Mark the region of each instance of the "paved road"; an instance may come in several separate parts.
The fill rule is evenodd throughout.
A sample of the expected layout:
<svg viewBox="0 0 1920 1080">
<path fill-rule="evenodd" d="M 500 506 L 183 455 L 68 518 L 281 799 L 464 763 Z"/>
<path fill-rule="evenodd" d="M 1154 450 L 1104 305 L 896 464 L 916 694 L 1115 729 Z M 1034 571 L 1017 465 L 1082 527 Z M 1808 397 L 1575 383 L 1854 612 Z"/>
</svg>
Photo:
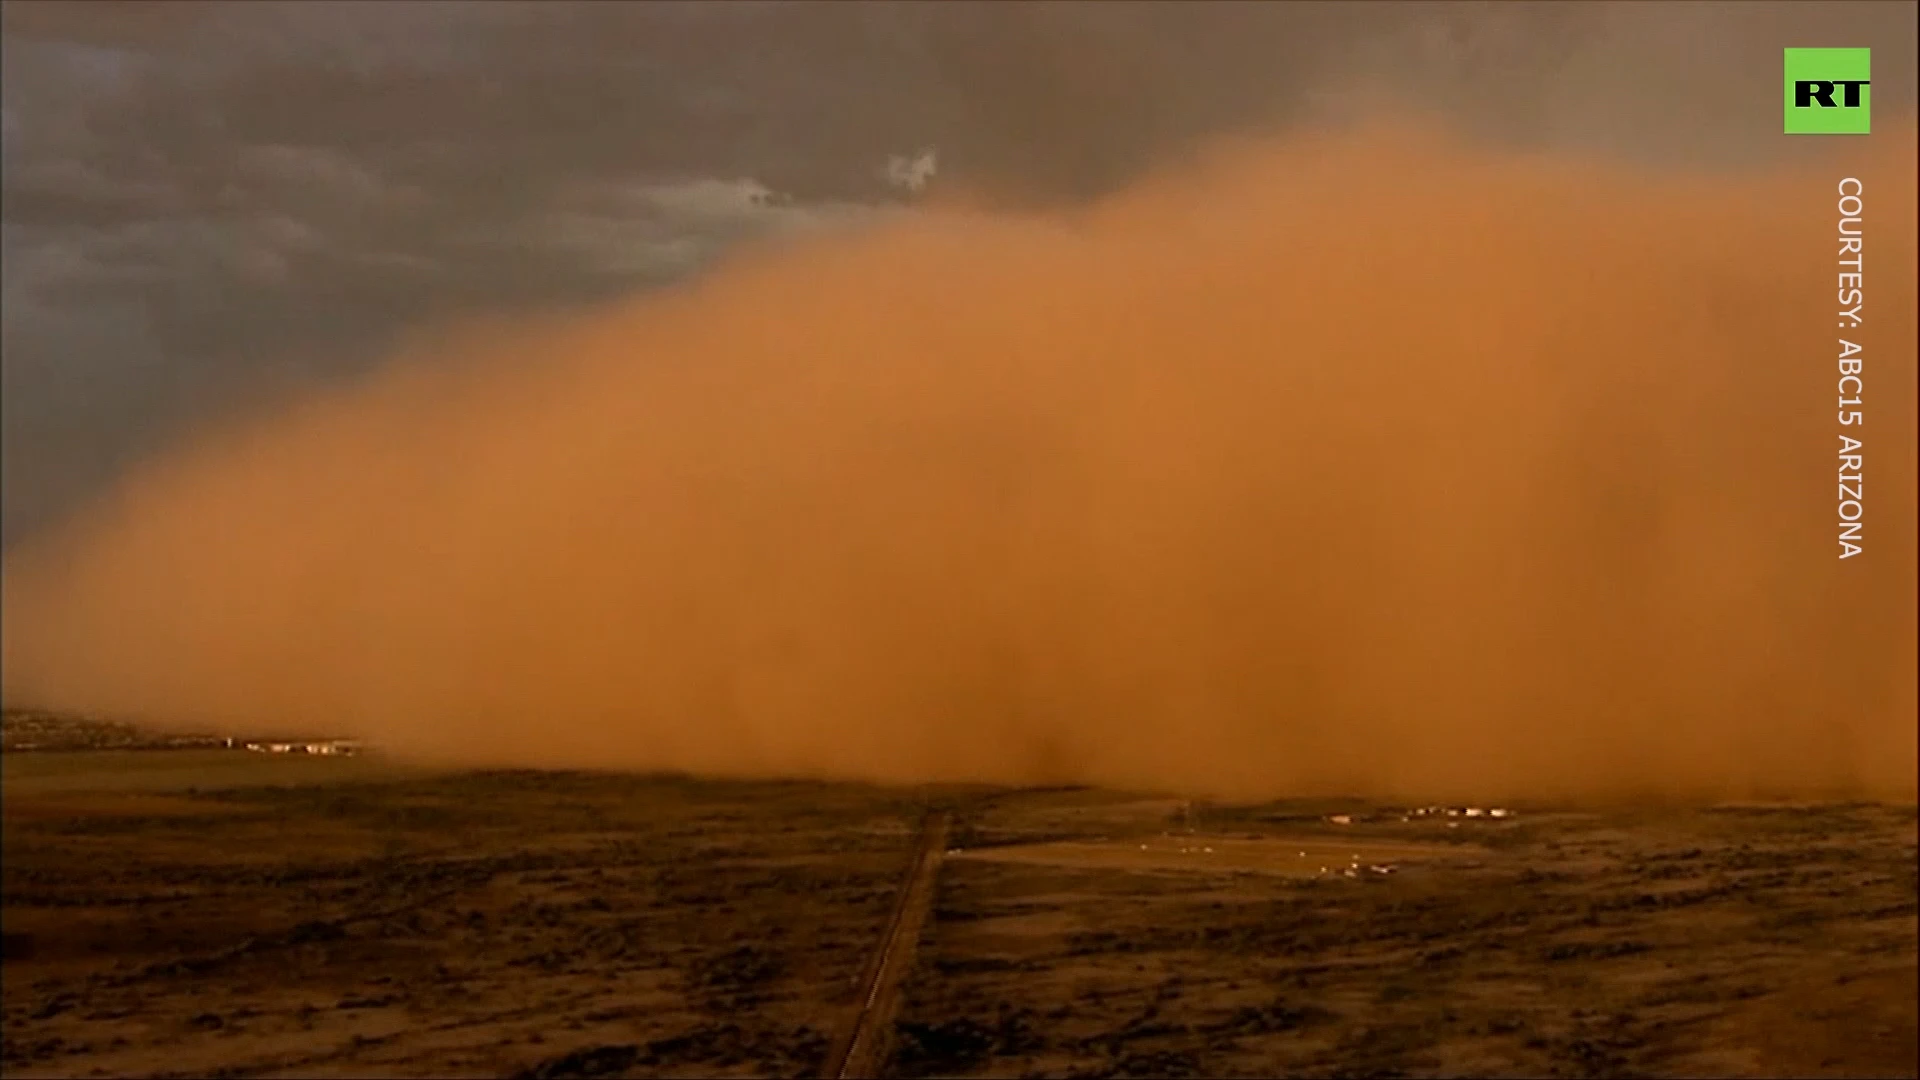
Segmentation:
<svg viewBox="0 0 1920 1080">
<path fill-rule="evenodd" d="M 863 975 L 858 998 L 831 1049 L 822 1075 L 833 1080 L 877 1077 L 889 1058 L 893 1014 L 897 1005 L 900 983 L 909 968 L 933 898 L 935 880 L 945 851 L 951 819 L 947 812 L 934 812 L 924 820 L 907 879 L 900 890 L 882 938 Z"/>
</svg>

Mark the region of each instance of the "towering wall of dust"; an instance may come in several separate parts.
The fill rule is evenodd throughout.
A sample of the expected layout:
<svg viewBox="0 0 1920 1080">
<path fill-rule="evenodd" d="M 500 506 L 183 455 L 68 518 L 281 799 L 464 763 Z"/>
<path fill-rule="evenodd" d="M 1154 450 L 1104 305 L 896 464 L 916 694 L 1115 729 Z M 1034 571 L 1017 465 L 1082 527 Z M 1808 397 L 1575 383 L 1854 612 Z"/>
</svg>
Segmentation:
<svg viewBox="0 0 1920 1080">
<path fill-rule="evenodd" d="M 1621 173 L 1590 163 L 1492 156 L 1435 138 L 1377 132 L 1235 148 L 1076 216 L 1012 219 L 957 212 L 743 259 L 696 286 L 581 318 L 467 330 L 419 344 L 375 381 L 208 439 L 142 472 L 109 504 L 16 558 L 6 571 L 5 676 L 8 699 L 201 723 L 345 730 L 427 758 L 471 763 L 690 769 L 717 773 L 1141 784 L 1242 795 L 1334 790 L 1560 794 L 1865 792 L 1910 797 L 1915 787 L 1915 142 L 1911 133 L 1836 141 L 1832 163 L 1750 180 Z M 1837 559 L 1836 182 L 1853 174 L 1866 186 L 1865 553 Z"/>
</svg>

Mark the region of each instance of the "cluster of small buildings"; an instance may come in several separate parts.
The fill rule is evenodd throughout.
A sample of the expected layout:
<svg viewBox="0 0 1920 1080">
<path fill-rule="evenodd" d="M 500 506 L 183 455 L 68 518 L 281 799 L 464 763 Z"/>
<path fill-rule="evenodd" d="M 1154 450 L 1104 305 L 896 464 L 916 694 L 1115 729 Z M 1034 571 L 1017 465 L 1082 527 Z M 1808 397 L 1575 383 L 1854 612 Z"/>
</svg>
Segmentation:
<svg viewBox="0 0 1920 1080">
<path fill-rule="evenodd" d="M 247 742 L 244 748 L 250 752 L 280 754 L 307 754 L 325 756 L 350 756 L 360 752 L 361 746 L 356 740 L 342 739 L 334 739 L 312 742 Z"/>
<path fill-rule="evenodd" d="M 1511 816 L 1511 811 L 1504 808 L 1452 807 L 1429 806 L 1415 809 L 1403 816 L 1403 820 L 1410 820 L 1416 817 L 1438 816 L 1475 818 L 1480 817 L 1503 818 Z"/>
<path fill-rule="evenodd" d="M 1506 808 L 1458 807 L 1428 806 L 1409 810 L 1399 815 L 1400 821 L 1407 822 L 1428 818 L 1485 818 L 1504 819 L 1512 816 L 1512 811 Z M 1334 825 L 1352 825 L 1356 819 L 1356 815 L 1344 814 L 1327 815 L 1324 820 Z M 1457 827 L 1459 822 L 1449 822 L 1449 827 Z"/>
</svg>

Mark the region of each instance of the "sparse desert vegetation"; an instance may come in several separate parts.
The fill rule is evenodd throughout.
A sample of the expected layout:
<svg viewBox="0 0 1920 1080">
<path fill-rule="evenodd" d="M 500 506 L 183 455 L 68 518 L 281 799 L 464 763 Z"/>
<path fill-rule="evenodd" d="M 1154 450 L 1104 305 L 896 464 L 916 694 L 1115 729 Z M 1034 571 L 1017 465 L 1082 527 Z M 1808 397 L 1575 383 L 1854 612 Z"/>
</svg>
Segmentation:
<svg viewBox="0 0 1920 1080">
<path fill-rule="evenodd" d="M 888 1071 L 898 1076 L 1913 1075 L 1915 1067 L 1916 818 L 1911 806 L 1765 806 L 1606 811 L 1537 806 L 1455 828 L 1363 802 L 1192 808 L 1167 798 L 1083 789 L 890 788 L 583 773 L 405 771 L 371 758 L 290 760 L 233 752 L 8 755 L 5 761 L 5 1064 L 7 1076 L 805 1076 L 819 1071 L 885 920 L 921 813 L 937 805 L 956 815 L 934 905 L 892 1026 Z M 1337 851 L 1398 853 L 1391 874 L 1300 874 L 1249 855 Z M 1149 858 L 1121 867 L 1085 855 L 1113 850 Z"/>
<path fill-rule="evenodd" d="M 0 0 L 0 945 L 0 1078 L 1038 1077 L 1920 1077 L 1920 305 L 1920 3 L 1185 3 L 120 3 Z"/>
</svg>

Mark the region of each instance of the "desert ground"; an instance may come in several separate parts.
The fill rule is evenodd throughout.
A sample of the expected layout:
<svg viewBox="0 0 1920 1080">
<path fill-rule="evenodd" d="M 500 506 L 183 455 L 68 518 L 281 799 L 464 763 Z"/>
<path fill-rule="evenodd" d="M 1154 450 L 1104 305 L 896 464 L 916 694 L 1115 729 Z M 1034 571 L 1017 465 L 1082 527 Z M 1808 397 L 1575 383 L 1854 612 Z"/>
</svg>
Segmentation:
<svg viewBox="0 0 1920 1080">
<path fill-rule="evenodd" d="M 4 758 L 5 1076 L 818 1076 L 859 998 L 923 820 L 936 811 L 952 822 L 874 1071 L 896 1076 L 1915 1076 L 1916 1070 L 1916 811 L 1911 805 L 1515 806 L 1505 816 L 1361 801 L 1199 805 L 1161 794 L 1077 789 L 901 788 L 592 773 L 429 773 L 364 756 L 330 759 L 179 749 L 8 753 Z"/>
</svg>

